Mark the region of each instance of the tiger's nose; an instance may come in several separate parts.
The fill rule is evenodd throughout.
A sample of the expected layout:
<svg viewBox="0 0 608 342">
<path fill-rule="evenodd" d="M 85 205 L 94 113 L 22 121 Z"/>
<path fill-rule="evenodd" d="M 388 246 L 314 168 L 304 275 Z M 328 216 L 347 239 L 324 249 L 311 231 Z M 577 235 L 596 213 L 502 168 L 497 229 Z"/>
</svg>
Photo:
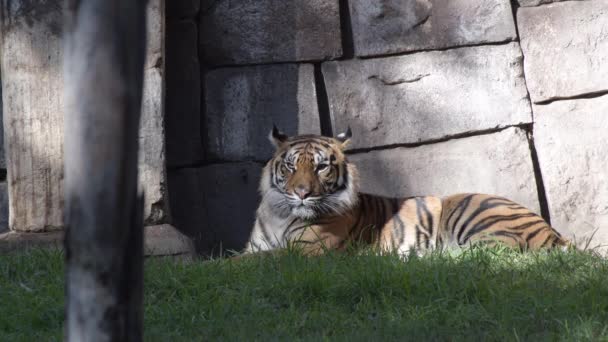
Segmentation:
<svg viewBox="0 0 608 342">
<path fill-rule="evenodd" d="M 310 196 L 311 192 L 309 188 L 305 186 L 301 185 L 300 185 L 295 188 L 295 191 L 299 198 L 303 200 Z"/>
</svg>

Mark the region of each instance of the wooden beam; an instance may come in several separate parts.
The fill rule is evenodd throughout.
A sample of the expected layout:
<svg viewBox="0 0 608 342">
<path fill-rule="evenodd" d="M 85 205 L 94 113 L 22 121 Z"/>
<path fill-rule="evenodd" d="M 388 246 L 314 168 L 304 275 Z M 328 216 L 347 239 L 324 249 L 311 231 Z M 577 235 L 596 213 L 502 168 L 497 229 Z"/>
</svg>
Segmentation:
<svg viewBox="0 0 608 342">
<path fill-rule="evenodd" d="M 64 57 L 65 109 L 65 166 L 66 280 L 66 340 L 71 341 L 142 341 L 142 271 L 143 267 L 142 198 L 137 189 L 138 133 L 142 95 L 146 37 L 146 0 L 67 0 Z"/>
</svg>

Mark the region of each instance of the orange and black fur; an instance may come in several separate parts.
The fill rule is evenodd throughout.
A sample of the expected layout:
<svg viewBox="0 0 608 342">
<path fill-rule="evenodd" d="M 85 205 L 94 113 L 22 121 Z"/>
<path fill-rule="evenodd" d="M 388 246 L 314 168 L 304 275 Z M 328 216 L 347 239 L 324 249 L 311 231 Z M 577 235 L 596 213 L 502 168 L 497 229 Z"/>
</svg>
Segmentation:
<svg viewBox="0 0 608 342">
<path fill-rule="evenodd" d="M 460 194 L 441 198 L 432 196 L 401 198 L 388 198 L 359 192 L 359 179 L 356 167 L 348 161 L 343 151 L 351 135 L 350 131 L 335 138 L 312 135 L 287 137 L 274 128 L 270 137 L 277 149 L 273 157 L 265 166 L 260 184 L 262 199 L 257 211 L 255 224 L 245 251 L 246 253 L 279 249 L 291 244 L 297 245 L 309 253 L 317 254 L 330 249 L 342 249 L 353 242 L 362 243 L 377 247 L 384 251 L 396 251 L 403 254 L 448 246 L 460 246 L 478 243 L 499 243 L 523 249 L 534 249 L 566 246 L 570 244 L 540 217 L 524 207 L 505 198 L 481 194 Z"/>
</svg>

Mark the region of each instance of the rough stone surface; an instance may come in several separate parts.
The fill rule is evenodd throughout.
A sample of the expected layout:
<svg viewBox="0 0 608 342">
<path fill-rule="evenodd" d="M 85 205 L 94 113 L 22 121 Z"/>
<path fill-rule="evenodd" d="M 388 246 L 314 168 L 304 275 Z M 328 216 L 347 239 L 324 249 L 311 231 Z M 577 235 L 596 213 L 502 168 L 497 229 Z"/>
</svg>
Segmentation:
<svg viewBox="0 0 608 342">
<path fill-rule="evenodd" d="M 144 192 L 144 221 L 146 225 L 151 225 L 165 222 L 168 218 L 168 209 L 166 197 L 165 141 L 164 106 L 164 47 L 163 43 L 164 33 L 164 6 L 162 0 L 153 0 L 148 3 L 147 33 L 148 37 L 147 52 L 147 61 L 145 66 L 144 81 L 139 138 L 139 177 L 141 186 Z"/>
<path fill-rule="evenodd" d="M 201 0 L 166 0 L 166 7 L 167 17 L 170 19 L 193 18 L 196 16 L 200 8 Z"/>
<path fill-rule="evenodd" d="M 368 56 L 426 49 L 433 49 L 484 43 L 511 41 L 517 37 L 511 7 L 510 0 L 383 0 L 379 1 L 359 0 L 349 0 L 354 38 L 355 53 L 359 56 Z"/>
<path fill-rule="evenodd" d="M 575 1 L 577 0 L 518 0 L 519 5 L 522 7 L 527 7 L 536 6 L 558 2 L 565 1 Z M 579 0 L 577 1 L 582 1 L 583 0 Z"/>
<path fill-rule="evenodd" d="M 534 106 L 535 119 L 534 138 L 548 201 L 552 225 L 561 232 L 565 232 L 570 236 L 575 236 L 577 240 L 586 240 L 597 229 L 591 245 L 608 244 L 608 172 L 608 122 L 606 114 L 608 113 L 608 95 L 597 98 L 557 101 L 547 105 Z"/>
<path fill-rule="evenodd" d="M 206 136 L 204 141 L 208 158 L 224 160 L 264 160 L 270 158 L 274 148 L 268 140 L 268 134 L 274 124 L 284 132 L 288 134 L 320 133 L 319 115 L 315 90 L 313 66 L 308 64 L 299 65 L 291 64 L 219 69 L 209 72 L 206 77 L 206 109 L 205 116 Z"/>
<path fill-rule="evenodd" d="M 166 136 L 167 162 L 168 166 L 179 166 L 195 164 L 203 159 L 203 152 L 201 138 L 200 108 L 201 104 L 201 77 L 198 57 L 197 38 L 197 29 L 194 21 L 167 22 L 166 59 Z"/>
<path fill-rule="evenodd" d="M 464 48 L 445 51 L 422 52 L 404 56 L 375 59 L 328 62 L 323 64 L 323 74 L 325 79 L 334 131 L 341 132 L 349 125 L 354 132 L 352 148 L 359 148 L 433 140 L 466 132 L 531 122 L 531 112 L 523 75 L 521 52 L 516 42 L 504 45 Z"/>
<path fill-rule="evenodd" d="M 215 254 L 228 250 L 241 250 L 244 246 L 252 229 L 256 210 L 259 200 L 257 189 L 262 166 L 260 164 L 244 162 L 213 165 L 200 168 L 173 170 L 169 172 L 169 181 L 171 200 L 171 206 L 175 224 L 179 230 L 194 238 L 198 253 L 207 255 Z"/>
<path fill-rule="evenodd" d="M 519 33 L 521 38 L 521 45 L 525 58 L 524 64 L 527 83 L 533 102 L 539 102 L 608 90 L 608 30 L 607 26 L 608 10 L 608 1 L 569 1 L 545 6 L 520 8 L 517 13 Z"/>
<path fill-rule="evenodd" d="M 2 45 L 1 52 L 4 129 L 6 158 L 8 171 L 7 180 L 9 187 L 9 225 L 12 230 L 29 231 L 38 231 L 62 227 L 63 190 L 63 96 L 59 90 L 63 87 L 61 41 L 62 21 L 61 0 L 41 2 L 33 7 L 28 7 L 29 2 L 14 2 L 2 1 Z"/>
<path fill-rule="evenodd" d="M 144 227 L 144 256 L 160 256 L 193 255 L 194 253 L 192 242 L 189 238 L 176 231 L 175 228 L 169 225 L 152 226 Z M 63 249 L 64 231 L 27 233 L 11 231 L 11 232 L 0 234 L 0 254 L 18 251 L 22 252 L 27 249 L 32 248 L 40 248 Z"/>
<path fill-rule="evenodd" d="M 166 224 L 161 225 L 144 227 L 144 254 L 147 256 L 158 256 L 179 255 L 183 254 L 194 255 L 195 253 L 194 246 L 192 240 L 178 231 L 173 226 Z"/>
<path fill-rule="evenodd" d="M 9 230 L 9 224 L 8 220 L 9 216 L 9 210 L 8 187 L 6 182 L 2 182 L 0 185 L 0 233 L 2 233 Z"/>
<path fill-rule="evenodd" d="M 237 2 L 226 0 L 220 0 L 211 2 L 204 2 L 201 9 L 200 24 L 200 41 L 203 60 L 207 63 L 217 65 L 319 60 L 336 58 L 342 55 L 339 11 L 338 0 L 245 0 Z"/>
<path fill-rule="evenodd" d="M 370 193 L 401 197 L 417 195 L 433 195 L 442 196 L 459 193 L 472 192 L 494 194 L 509 198 L 529 208 L 535 212 L 540 213 L 537 190 L 528 140 L 525 132 L 518 128 L 509 128 L 497 133 L 471 137 L 412 148 L 395 148 L 351 155 L 349 159 L 357 165 L 362 179 L 362 191 Z"/>
</svg>

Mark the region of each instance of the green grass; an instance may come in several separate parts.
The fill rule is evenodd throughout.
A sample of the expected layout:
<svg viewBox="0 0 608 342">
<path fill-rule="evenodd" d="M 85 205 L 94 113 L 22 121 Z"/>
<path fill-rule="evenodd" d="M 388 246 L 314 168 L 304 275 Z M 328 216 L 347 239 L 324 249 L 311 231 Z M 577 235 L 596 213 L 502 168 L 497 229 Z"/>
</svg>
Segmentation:
<svg viewBox="0 0 608 342">
<path fill-rule="evenodd" d="M 369 340 L 373 339 L 404 340 L 530 340 L 608 341 L 608 260 L 581 252 L 521 253 L 500 248 L 488 249 L 477 248 L 456 253 L 436 253 L 403 261 L 394 256 L 332 254 L 324 257 L 307 258 L 294 254 L 272 257 L 187 263 L 162 259 L 147 259 L 145 274 L 145 341 L 233 340 Z M 0 256 L 0 341 L 59 341 L 62 337 L 63 305 L 63 260 L 60 252 L 34 251 L 29 253 Z"/>
</svg>

